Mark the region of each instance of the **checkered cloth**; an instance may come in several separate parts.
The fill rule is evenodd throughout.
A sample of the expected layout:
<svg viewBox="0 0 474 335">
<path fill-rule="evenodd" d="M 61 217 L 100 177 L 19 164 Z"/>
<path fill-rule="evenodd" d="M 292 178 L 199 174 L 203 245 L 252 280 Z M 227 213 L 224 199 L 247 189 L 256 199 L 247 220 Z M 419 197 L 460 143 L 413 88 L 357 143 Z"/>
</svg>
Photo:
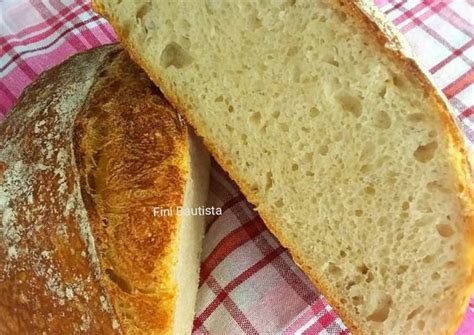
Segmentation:
<svg viewBox="0 0 474 335">
<path fill-rule="evenodd" d="M 224 172 L 214 162 L 212 172 L 209 205 L 223 207 L 223 216 L 209 218 L 204 244 L 200 284 L 194 328 L 194 334 L 228 334 L 344 334 L 349 332 L 324 298 L 314 288 L 302 272 L 296 267 L 288 253 L 266 229 L 261 219 Z M 0 0 L 0 118 L 10 109 L 23 89 L 43 71 L 61 62 L 72 54 L 115 41 L 115 36 L 109 25 L 90 10 L 88 2 L 81 0 Z M 433 76 L 437 84 L 441 87 L 455 109 L 455 116 L 462 128 L 470 146 L 474 146 L 474 4 L 472 0 L 416 1 L 379 1 L 375 2 L 404 34 L 424 66 Z M 458 335 L 474 334 L 474 298 L 471 302 Z"/>
</svg>

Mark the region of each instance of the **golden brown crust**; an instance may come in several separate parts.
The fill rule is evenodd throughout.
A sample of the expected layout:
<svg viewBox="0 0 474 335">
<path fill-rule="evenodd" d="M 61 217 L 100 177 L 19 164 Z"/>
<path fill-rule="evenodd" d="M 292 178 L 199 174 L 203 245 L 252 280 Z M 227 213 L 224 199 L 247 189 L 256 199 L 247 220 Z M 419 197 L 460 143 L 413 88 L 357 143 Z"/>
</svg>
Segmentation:
<svg viewBox="0 0 474 335">
<path fill-rule="evenodd" d="M 157 89 L 118 46 L 107 46 L 76 56 L 40 76 L 23 94 L 14 108 L 0 126 L 0 214 L 3 218 L 0 235 L 0 334 L 127 333 L 169 333 L 172 327 L 176 290 L 171 274 L 174 258 L 177 217 L 154 218 L 151 206 L 176 206 L 182 204 L 187 166 L 187 129 Z"/>
<path fill-rule="evenodd" d="M 105 275 L 103 280 L 126 333 L 144 332 L 169 332 L 172 327 L 176 290 L 172 272 L 173 268 L 178 221 L 177 216 L 153 217 L 152 207 L 157 206 L 175 208 L 182 204 L 187 170 L 186 160 L 187 150 L 187 129 L 178 116 L 154 85 L 136 65 L 131 63 L 127 54 L 121 53 L 100 72 L 100 77 L 83 107 L 83 113 L 76 121 L 75 149 L 80 163 L 79 172 L 93 232 L 100 257 L 101 269 Z"/>
<path fill-rule="evenodd" d="M 77 223 L 82 220 L 83 209 L 79 202 L 77 181 L 73 172 L 73 162 L 70 149 L 72 115 L 75 111 L 74 100 L 84 99 L 92 82 L 95 71 L 105 62 L 112 49 L 107 48 L 93 54 L 76 56 L 70 59 L 67 66 L 59 66 L 42 75 L 26 89 L 16 105 L 0 126 L 0 160 L 5 165 L 0 192 L 3 213 L 2 232 L 0 239 L 0 334 L 11 334 L 71 333 L 81 331 L 113 333 L 112 317 L 106 299 L 102 307 L 99 297 L 105 297 L 106 293 L 100 282 L 88 251 L 88 242 L 81 235 L 81 227 Z M 88 64 L 89 70 L 83 65 Z"/>
<path fill-rule="evenodd" d="M 375 39 L 382 51 L 394 61 L 400 64 L 400 68 L 410 73 L 418 80 L 425 91 L 437 105 L 440 117 L 446 130 L 448 145 L 451 149 L 452 161 L 454 167 L 457 172 L 460 194 L 465 206 L 464 213 L 467 234 L 472 240 L 471 245 L 474 245 L 474 191 L 472 187 L 472 172 L 467 158 L 465 145 L 459 130 L 450 111 L 449 105 L 443 95 L 435 86 L 430 78 L 413 58 L 410 50 L 402 37 L 397 34 L 394 28 L 382 21 L 377 11 L 366 1 L 360 0 L 356 2 L 345 0 L 339 0 L 337 5 L 348 14 L 357 17 L 362 29 L 367 30 Z M 362 334 L 362 330 L 356 324 L 343 310 L 328 287 L 323 284 L 313 273 L 301 257 L 295 254 L 293 246 L 277 228 L 279 219 L 271 215 L 271 211 L 259 206 L 262 202 L 257 198 L 257 194 L 251 188 L 237 173 L 230 162 L 214 143 L 210 143 L 202 130 L 200 122 L 187 110 L 186 106 L 173 91 L 171 87 L 143 60 L 133 44 L 127 38 L 127 34 L 121 31 L 120 27 L 115 20 L 97 0 L 93 0 L 93 8 L 111 23 L 122 43 L 130 53 L 132 59 L 140 65 L 154 82 L 159 86 L 168 100 L 189 122 L 203 139 L 204 144 L 216 160 L 239 186 L 242 192 L 250 202 L 256 205 L 259 213 L 269 229 L 278 239 L 283 246 L 288 248 L 293 258 L 315 284 L 351 331 L 356 334 Z M 466 299 L 459 304 L 458 318 L 454 320 L 450 329 L 453 334 L 462 320 L 463 313 L 467 305 L 469 295 L 474 285 L 474 275 L 472 282 L 465 287 Z M 474 265 L 474 248 L 471 248 L 469 257 Z"/>
</svg>

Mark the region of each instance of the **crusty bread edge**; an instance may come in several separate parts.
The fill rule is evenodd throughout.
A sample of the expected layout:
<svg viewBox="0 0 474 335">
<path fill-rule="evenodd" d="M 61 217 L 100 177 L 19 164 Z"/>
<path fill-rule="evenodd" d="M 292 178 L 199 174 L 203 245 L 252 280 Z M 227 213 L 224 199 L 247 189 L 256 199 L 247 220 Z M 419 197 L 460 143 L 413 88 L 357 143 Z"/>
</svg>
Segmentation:
<svg viewBox="0 0 474 335">
<path fill-rule="evenodd" d="M 354 2 L 347 0 L 338 0 L 338 4 L 344 12 L 356 18 L 368 30 L 375 35 L 380 47 L 396 62 L 400 63 L 402 68 L 415 76 L 419 81 L 426 93 L 433 98 L 438 108 L 439 116 L 442 121 L 449 139 L 453 146 L 451 153 L 453 157 L 451 161 L 456 170 L 459 184 L 462 190 L 461 195 L 464 207 L 464 223 L 471 241 L 470 260 L 474 265 L 474 190 L 471 186 L 473 177 L 473 171 L 467 158 L 467 151 L 458 126 L 452 115 L 452 110 L 444 95 L 436 86 L 429 74 L 424 71 L 411 52 L 404 39 L 368 0 L 358 0 Z M 200 122 L 194 118 L 192 114 L 187 111 L 185 105 L 160 76 L 152 70 L 151 66 L 142 58 L 136 48 L 126 38 L 127 34 L 123 32 L 115 20 L 97 0 L 92 0 L 92 6 L 95 11 L 107 19 L 113 27 L 120 41 L 130 53 L 131 58 L 141 66 L 178 112 L 184 115 L 199 136 L 203 138 L 203 142 L 216 160 L 239 186 L 242 192 L 250 202 L 256 205 L 259 213 L 268 228 L 278 239 L 281 244 L 288 249 L 293 259 L 322 293 L 331 306 L 341 318 L 347 327 L 355 334 L 362 334 L 366 332 L 354 322 L 335 299 L 330 289 L 324 286 L 317 277 L 312 275 L 309 267 L 298 255 L 293 252 L 292 244 L 286 239 L 284 234 L 277 229 L 273 222 L 278 222 L 278 218 L 272 216 L 271 211 L 259 206 L 260 202 L 249 184 L 242 180 L 226 157 L 214 144 L 209 142 L 201 131 Z M 468 304 L 470 294 L 474 287 L 474 277 L 466 287 L 466 299 L 459 304 L 458 318 L 453 321 L 447 333 L 454 333 L 463 319 L 463 314 Z"/>
<path fill-rule="evenodd" d="M 80 181 L 80 193 L 86 209 L 91 229 L 94 225 L 101 226 L 101 218 L 98 210 L 102 205 L 96 204 L 86 187 L 88 183 L 84 159 L 87 150 L 81 148 L 82 141 L 86 138 L 88 130 L 87 125 L 89 121 L 84 115 L 84 103 L 75 118 L 73 132 L 72 147 L 75 164 Z M 102 275 L 101 284 L 104 288 L 114 317 L 118 322 L 122 333 L 134 333 L 140 330 L 134 323 L 123 319 L 123 311 L 117 307 L 119 301 L 124 298 L 122 290 L 105 274 L 105 270 L 112 265 L 99 254 L 98 259 L 99 268 Z M 184 121 L 180 127 L 180 135 L 174 137 L 175 145 L 173 152 L 177 156 L 172 164 L 179 168 L 181 175 L 187 179 L 190 173 L 190 168 L 188 160 L 190 143 L 188 139 L 189 129 Z M 165 277 L 165 282 L 174 288 L 166 294 L 172 297 L 168 299 L 161 299 L 162 310 L 174 312 L 155 313 L 156 318 L 160 317 L 164 324 L 169 326 L 163 334 L 172 334 L 172 329 L 175 316 L 177 297 L 177 283 L 173 274 Z M 163 259 L 164 263 L 159 266 L 155 267 L 155 272 L 163 274 L 163 269 L 167 265 L 174 270 L 177 259 L 179 246 L 175 243 L 169 245 Z M 114 58 L 127 50 L 115 42 L 99 48 L 110 48 L 102 67 L 112 64 Z M 172 200 L 179 204 L 183 204 L 186 181 L 181 186 L 179 179 L 169 180 L 165 180 L 176 187 L 181 187 L 181 193 Z M 171 104 L 164 104 L 165 98 L 159 98 L 164 102 L 159 108 L 176 115 Z M 173 218 L 173 224 L 176 228 L 177 235 L 181 224 L 180 218 L 174 213 Z M 135 315 L 146 314 L 144 306 L 135 304 Z M 95 82 L 85 101 L 89 99 L 90 94 L 98 87 L 97 74 L 95 78 Z M 148 92 L 146 97 L 147 99 L 157 93 Z M 143 73 L 134 71 L 134 76 L 139 77 Z M 148 328 L 147 331 L 157 332 L 162 330 Z M 163 126 L 164 131 L 161 133 L 166 133 L 169 127 Z M 99 245 L 96 241 L 95 249 L 98 253 Z M 130 299 L 137 298 L 131 295 Z M 95 239 L 101 236 L 95 235 Z M 148 85 L 153 86 L 153 82 Z"/>
</svg>

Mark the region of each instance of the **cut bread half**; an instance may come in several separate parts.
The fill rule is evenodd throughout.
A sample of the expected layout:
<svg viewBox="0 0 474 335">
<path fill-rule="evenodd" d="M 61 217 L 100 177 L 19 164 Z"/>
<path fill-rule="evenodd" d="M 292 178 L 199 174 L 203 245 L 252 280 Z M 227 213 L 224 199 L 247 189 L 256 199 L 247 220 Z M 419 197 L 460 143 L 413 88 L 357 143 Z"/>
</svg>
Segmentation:
<svg viewBox="0 0 474 335">
<path fill-rule="evenodd" d="M 79 173 L 84 176 L 87 183 L 82 197 L 90 198 L 90 217 L 95 210 L 103 225 L 91 224 L 104 277 L 103 281 L 124 334 L 190 334 L 192 327 L 199 277 L 201 244 L 204 233 L 204 216 L 180 216 L 179 208 L 194 208 L 206 205 L 208 190 L 210 159 L 200 140 L 143 73 L 139 67 L 130 60 L 126 52 L 122 50 L 110 65 L 100 72 L 97 81 L 82 108 L 84 112 L 75 120 L 77 137 L 81 139 L 79 145 L 84 154 L 79 154 Z"/>
<path fill-rule="evenodd" d="M 183 113 L 201 136 L 214 156 L 236 181 L 250 201 L 254 203 L 267 225 L 315 284 L 326 296 L 353 332 L 366 334 L 453 333 L 462 318 L 473 285 L 474 239 L 472 181 L 461 136 L 445 100 L 418 66 L 393 30 L 367 2 L 294 0 L 264 1 L 170 1 L 94 0 L 95 8 L 110 20 L 124 45 L 177 109 Z"/>
<path fill-rule="evenodd" d="M 200 141 L 155 86 L 121 47 L 112 45 L 98 48 L 77 55 L 43 74 L 27 88 L 0 127 L 0 334 L 190 334 L 192 328 L 200 265 L 201 240 L 204 232 L 204 216 L 179 216 L 177 207 L 194 208 L 206 205 L 209 174 L 209 156 Z"/>
</svg>

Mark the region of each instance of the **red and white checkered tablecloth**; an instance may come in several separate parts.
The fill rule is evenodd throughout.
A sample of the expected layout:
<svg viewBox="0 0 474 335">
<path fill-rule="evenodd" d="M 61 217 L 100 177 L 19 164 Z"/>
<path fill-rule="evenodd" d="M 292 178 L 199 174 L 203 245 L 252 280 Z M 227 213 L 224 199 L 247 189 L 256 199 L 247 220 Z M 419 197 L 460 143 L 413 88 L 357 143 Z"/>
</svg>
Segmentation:
<svg viewBox="0 0 474 335">
<path fill-rule="evenodd" d="M 214 162 L 212 172 L 209 205 L 220 206 L 225 210 L 222 216 L 209 219 L 202 257 L 201 278 L 194 329 L 194 334 L 345 334 L 349 332 L 332 309 L 293 262 L 287 252 L 266 229 L 261 219 L 219 166 Z M 89 1 L 83 0 L 0 0 L 0 119 L 8 112 L 24 88 L 43 71 L 52 67 L 75 53 L 115 41 L 115 36 L 110 26 L 90 9 Z M 376 4 L 401 31 L 405 35 L 425 69 L 429 70 L 450 101 L 470 147 L 474 148 L 474 0 L 402 0 L 375 0 Z M 474 334 L 474 299 L 472 299 L 464 321 L 457 333 L 461 335 Z"/>
</svg>

